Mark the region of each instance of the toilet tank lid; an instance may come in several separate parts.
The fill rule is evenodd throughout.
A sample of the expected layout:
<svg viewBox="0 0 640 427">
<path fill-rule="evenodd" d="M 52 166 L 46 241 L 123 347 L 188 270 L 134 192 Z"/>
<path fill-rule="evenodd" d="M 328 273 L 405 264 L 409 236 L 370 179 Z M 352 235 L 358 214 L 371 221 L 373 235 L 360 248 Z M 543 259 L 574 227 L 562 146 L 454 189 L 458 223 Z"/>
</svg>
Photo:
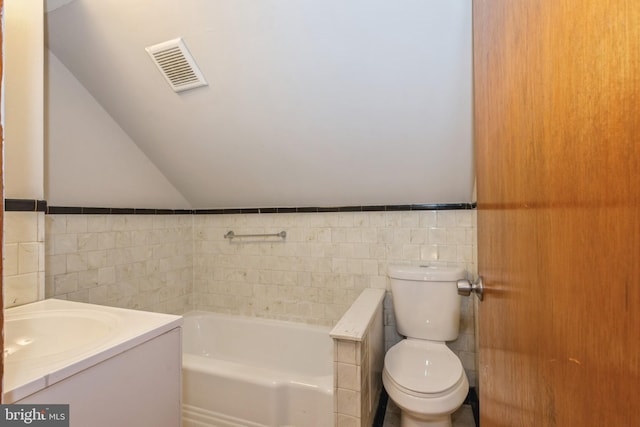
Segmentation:
<svg viewBox="0 0 640 427">
<path fill-rule="evenodd" d="M 433 266 L 392 265 L 388 267 L 389 273 L 389 277 L 396 279 L 419 281 L 456 281 L 466 277 L 465 270 L 459 267 Z"/>
</svg>

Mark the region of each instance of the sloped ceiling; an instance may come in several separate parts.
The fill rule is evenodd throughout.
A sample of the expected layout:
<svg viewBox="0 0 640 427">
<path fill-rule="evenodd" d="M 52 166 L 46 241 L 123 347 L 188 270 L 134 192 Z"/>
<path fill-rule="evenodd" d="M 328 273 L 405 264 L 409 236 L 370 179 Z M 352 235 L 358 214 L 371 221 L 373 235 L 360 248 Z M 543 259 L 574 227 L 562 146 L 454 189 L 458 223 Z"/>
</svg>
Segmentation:
<svg viewBox="0 0 640 427">
<path fill-rule="evenodd" d="M 379 205 L 471 202 L 473 184 L 471 86 L 471 0 L 74 0 L 62 0 L 47 16 L 47 45 L 194 208 Z M 208 86 L 176 94 L 171 90 L 145 51 L 145 47 L 181 36 L 208 81 Z"/>
</svg>

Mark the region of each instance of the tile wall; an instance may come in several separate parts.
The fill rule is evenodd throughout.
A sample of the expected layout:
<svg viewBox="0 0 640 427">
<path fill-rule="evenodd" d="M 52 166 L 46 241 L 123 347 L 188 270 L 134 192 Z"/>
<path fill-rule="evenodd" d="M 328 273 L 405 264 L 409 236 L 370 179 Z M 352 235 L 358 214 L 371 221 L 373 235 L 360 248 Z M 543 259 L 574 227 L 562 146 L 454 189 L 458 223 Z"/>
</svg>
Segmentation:
<svg viewBox="0 0 640 427">
<path fill-rule="evenodd" d="M 333 326 L 364 288 L 388 289 L 387 266 L 391 263 L 440 264 L 461 266 L 471 273 L 475 273 L 475 210 L 433 211 L 231 215 L 198 215 L 194 216 L 195 246 L 195 278 L 194 287 L 197 308 L 298 321 Z M 287 232 L 286 240 L 275 238 L 224 239 L 224 235 L 229 229 L 238 234 L 275 233 L 283 230 Z"/>
<path fill-rule="evenodd" d="M 4 231 L 3 269 L 4 291 L 4 304 L 5 308 L 36 301 L 45 298 L 45 215 L 41 212 L 5 212 L 3 221 Z"/>
<path fill-rule="evenodd" d="M 46 215 L 46 296 L 105 305 L 169 313 L 183 313 L 191 307 L 193 272 L 193 232 L 191 215 Z"/>
<path fill-rule="evenodd" d="M 387 266 L 393 263 L 427 264 L 461 266 L 473 277 L 477 276 L 476 249 L 476 210 L 471 210 L 430 211 L 308 213 L 235 215 L 194 215 L 195 246 L 194 251 L 194 301 L 197 309 L 266 317 L 334 326 L 364 288 L 388 289 Z M 462 298 L 461 335 L 450 346 L 463 362 L 471 384 L 475 384 L 476 376 L 474 354 L 474 309 L 471 298 Z M 390 292 L 385 300 L 385 345 L 388 349 L 401 338 L 396 331 Z M 230 230 L 238 234 L 275 233 L 285 230 L 288 234 L 286 240 L 275 238 L 225 239 L 224 234 Z"/>
<path fill-rule="evenodd" d="M 334 340 L 334 403 L 335 427 L 368 427 L 372 425 L 376 414 L 382 388 L 382 373 L 385 349 L 384 342 L 383 305 L 385 290 L 367 289 L 362 293 L 333 329 L 330 334 Z"/>
<path fill-rule="evenodd" d="M 476 276 L 476 210 L 417 210 L 416 211 L 360 212 L 163 215 L 46 215 L 46 296 L 117 306 L 175 313 L 196 309 L 273 318 L 333 326 L 365 288 L 388 289 L 387 266 L 392 263 L 431 264 L 460 266 L 466 269 L 472 278 Z M 475 384 L 474 337 L 474 310 L 470 298 L 463 298 L 461 336 L 449 345 L 462 359 L 471 384 Z M 384 316 L 386 349 L 398 341 L 390 295 L 387 291 Z M 231 230 L 238 234 L 246 234 L 287 232 L 287 239 L 271 238 L 225 239 L 224 234 Z"/>
</svg>

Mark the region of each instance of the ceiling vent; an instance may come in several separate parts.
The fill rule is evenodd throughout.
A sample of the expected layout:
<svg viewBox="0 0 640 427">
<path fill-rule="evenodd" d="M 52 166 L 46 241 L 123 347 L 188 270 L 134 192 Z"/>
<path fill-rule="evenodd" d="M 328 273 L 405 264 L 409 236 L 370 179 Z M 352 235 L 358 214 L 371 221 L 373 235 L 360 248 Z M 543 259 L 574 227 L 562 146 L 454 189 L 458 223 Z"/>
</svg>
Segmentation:
<svg viewBox="0 0 640 427">
<path fill-rule="evenodd" d="M 179 92 L 207 85 L 207 83 L 198 67 L 181 38 L 175 39 L 145 48 L 171 87 L 175 92 Z"/>
</svg>

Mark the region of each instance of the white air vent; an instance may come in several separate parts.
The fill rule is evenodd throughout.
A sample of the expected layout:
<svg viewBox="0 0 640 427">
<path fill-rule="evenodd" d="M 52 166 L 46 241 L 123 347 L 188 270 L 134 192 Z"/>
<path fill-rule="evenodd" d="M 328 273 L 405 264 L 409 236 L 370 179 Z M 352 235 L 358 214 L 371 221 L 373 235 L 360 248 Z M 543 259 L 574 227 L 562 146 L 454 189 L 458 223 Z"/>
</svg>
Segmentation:
<svg viewBox="0 0 640 427">
<path fill-rule="evenodd" d="M 198 67 L 181 38 L 175 39 L 145 48 L 167 81 L 175 92 L 179 92 L 198 87 L 207 85 L 207 83 Z"/>
</svg>

